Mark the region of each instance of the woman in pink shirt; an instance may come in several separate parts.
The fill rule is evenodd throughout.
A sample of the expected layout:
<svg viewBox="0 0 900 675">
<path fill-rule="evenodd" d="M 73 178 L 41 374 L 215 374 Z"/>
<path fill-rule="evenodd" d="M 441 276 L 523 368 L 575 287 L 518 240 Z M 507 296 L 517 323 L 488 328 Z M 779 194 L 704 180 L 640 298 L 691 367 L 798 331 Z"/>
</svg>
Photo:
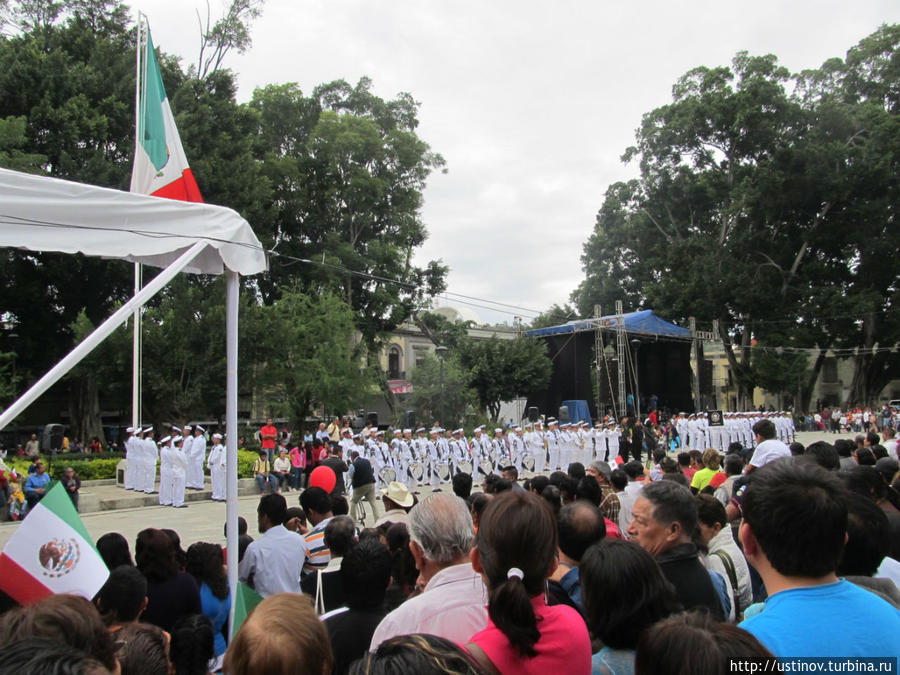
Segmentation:
<svg viewBox="0 0 900 675">
<path fill-rule="evenodd" d="M 526 674 L 566 673 L 570 675 L 589 675 L 591 668 L 591 646 L 586 624 L 577 611 L 566 605 L 547 606 L 545 599 L 546 580 L 557 568 L 557 524 L 552 512 L 537 495 L 521 491 L 508 491 L 491 501 L 483 513 L 471 558 L 473 568 L 481 574 L 489 591 L 488 627 L 474 635 L 465 647 L 487 672 Z"/>
<path fill-rule="evenodd" d="M 304 469 L 306 468 L 306 456 L 305 447 L 295 446 L 288 454 L 290 459 L 292 468 L 291 475 L 291 488 L 298 490 L 304 487 L 302 479 Z M 301 446 L 305 446 L 305 443 L 301 442 Z"/>
</svg>

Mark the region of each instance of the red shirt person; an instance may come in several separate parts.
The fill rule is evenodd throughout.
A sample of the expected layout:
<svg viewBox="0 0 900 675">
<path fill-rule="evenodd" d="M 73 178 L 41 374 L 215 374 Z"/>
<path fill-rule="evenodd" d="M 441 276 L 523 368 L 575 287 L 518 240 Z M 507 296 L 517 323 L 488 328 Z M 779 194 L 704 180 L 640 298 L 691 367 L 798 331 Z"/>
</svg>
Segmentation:
<svg viewBox="0 0 900 675">
<path fill-rule="evenodd" d="M 273 424 L 273 418 L 267 418 L 267 424 L 260 429 L 261 448 L 265 451 L 270 462 L 272 461 L 278 436 L 278 432 L 276 428 Z"/>
</svg>

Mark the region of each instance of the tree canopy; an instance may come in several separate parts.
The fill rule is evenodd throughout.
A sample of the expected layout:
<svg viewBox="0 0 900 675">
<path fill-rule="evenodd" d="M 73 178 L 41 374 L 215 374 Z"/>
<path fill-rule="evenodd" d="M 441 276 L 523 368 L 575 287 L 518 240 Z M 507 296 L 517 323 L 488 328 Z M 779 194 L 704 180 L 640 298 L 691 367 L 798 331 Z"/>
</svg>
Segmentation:
<svg viewBox="0 0 900 675">
<path fill-rule="evenodd" d="M 821 354 L 829 347 L 860 347 L 851 393 L 852 402 L 869 402 L 900 365 L 894 347 L 900 339 L 896 266 L 883 264 L 897 257 L 900 238 L 895 237 L 898 178 L 898 48 L 900 26 L 884 26 L 849 51 L 845 59 L 831 59 L 817 70 L 791 74 L 773 55 L 736 54 L 730 67 L 698 67 L 683 75 L 673 87 L 673 101 L 646 114 L 623 161 L 639 161 L 640 177 L 609 186 L 581 260 L 586 278 L 572 296 L 582 315 L 589 315 L 595 303 L 608 308 L 617 299 L 633 309 L 652 307 L 660 316 L 683 322 L 690 316 L 708 325 L 716 320 L 744 405 L 755 384 L 772 383 L 773 361 L 796 374 L 797 364 L 787 355 L 802 350 Z M 769 352 L 765 359 L 751 359 L 752 339 Z M 801 376 L 808 396 L 815 379 Z"/>
<path fill-rule="evenodd" d="M 383 381 L 375 356 L 386 334 L 426 305 L 430 295 L 443 290 L 446 267 L 438 260 L 414 266 L 412 256 L 428 235 L 421 215 L 422 191 L 429 174 L 445 163 L 416 133 L 418 103 L 405 92 L 388 101 L 377 96 L 368 77 L 353 85 L 340 80 L 318 86 L 307 97 L 293 84 L 273 84 L 257 90 L 248 104 L 237 104 L 234 74 L 226 68 L 227 54 L 250 46 L 250 25 L 262 9 L 262 0 L 234 0 L 222 18 L 202 25 L 200 61 L 185 68 L 177 59 L 160 52 L 158 60 L 187 157 L 206 201 L 234 208 L 251 223 L 264 246 L 273 252 L 268 273 L 242 281 L 244 311 L 276 306 L 285 298 L 298 310 L 329 296 L 335 306 L 348 306 L 352 325 L 363 339 L 345 343 L 366 372 Z M 2 4 L 9 34 L 0 36 L 0 166 L 127 190 L 134 146 L 134 41 L 126 6 L 115 0 L 23 0 Z M 35 379 L 70 347 L 77 325 L 96 325 L 132 292 L 133 276 L 130 264 L 71 256 L 6 250 L 0 260 L 0 353 L 15 353 L 17 372 L 26 383 Z M 186 417 L 211 414 L 221 404 L 218 384 L 221 350 L 209 340 L 219 317 L 209 307 L 220 302 L 221 286 L 210 279 L 188 277 L 150 304 L 144 345 L 161 369 L 147 376 L 145 413 Z M 341 405 L 360 402 L 369 391 L 357 385 L 352 395 L 319 387 L 319 395 Z M 298 386 L 282 398 L 291 415 L 307 409 Z M 272 362 L 261 347 L 278 348 L 280 344 L 258 341 L 248 358 Z M 128 409 L 128 402 L 116 401 L 105 409 Z M 73 376 L 70 398 L 83 389 Z"/>
</svg>

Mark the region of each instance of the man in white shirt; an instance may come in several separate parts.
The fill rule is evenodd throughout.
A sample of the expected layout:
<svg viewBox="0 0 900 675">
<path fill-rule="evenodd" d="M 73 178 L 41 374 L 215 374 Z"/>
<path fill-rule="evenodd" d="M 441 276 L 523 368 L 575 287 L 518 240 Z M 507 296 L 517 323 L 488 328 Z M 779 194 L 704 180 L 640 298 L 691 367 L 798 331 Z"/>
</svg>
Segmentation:
<svg viewBox="0 0 900 675">
<path fill-rule="evenodd" d="M 882 445 L 886 450 L 888 456 L 896 460 L 899 459 L 898 454 L 898 443 L 895 437 L 895 433 L 894 429 L 888 426 L 884 426 L 882 434 L 883 436 Z"/>
<path fill-rule="evenodd" d="M 286 529 L 283 524 L 286 517 L 287 506 L 285 498 L 280 494 L 274 493 L 262 496 L 257 510 L 259 531 L 265 535 L 250 544 L 239 567 L 239 577 L 241 581 L 251 586 L 263 597 L 282 592 L 301 593 L 300 578 L 306 554 L 306 546 L 303 538 L 298 534 Z"/>
<path fill-rule="evenodd" d="M 620 505 L 618 524 L 621 532 L 626 532 L 632 519 L 633 508 L 641 490 L 644 486 L 643 478 L 644 474 L 642 465 L 638 460 L 633 460 L 624 464 L 621 469 L 627 476 L 629 481 L 625 488 L 622 492 L 617 493 Z"/>
<path fill-rule="evenodd" d="M 450 493 L 436 493 L 425 498 L 410 511 L 408 518 L 411 550 L 420 573 L 419 584 L 425 584 L 421 594 L 408 600 L 386 616 L 376 628 L 369 650 L 375 651 L 382 642 L 395 636 L 416 633 L 427 633 L 437 635 L 458 643 L 465 643 L 475 634 L 487 626 L 487 592 L 480 575 L 471 566 L 469 553 L 474 543 L 474 531 L 471 517 L 464 501 Z"/>
<path fill-rule="evenodd" d="M 777 459 L 791 456 L 791 452 L 788 446 L 775 438 L 777 429 L 771 419 L 763 418 L 754 424 L 752 428 L 756 442 L 756 448 L 745 470 L 748 473 Z"/>
</svg>

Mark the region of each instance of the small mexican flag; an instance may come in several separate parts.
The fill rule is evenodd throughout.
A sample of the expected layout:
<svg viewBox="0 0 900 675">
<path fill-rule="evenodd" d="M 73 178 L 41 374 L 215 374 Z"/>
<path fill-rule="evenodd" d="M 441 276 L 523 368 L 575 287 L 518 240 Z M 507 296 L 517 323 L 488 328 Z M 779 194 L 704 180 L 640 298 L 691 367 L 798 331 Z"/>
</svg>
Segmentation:
<svg viewBox="0 0 900 675">
<path fill-rule="evenodd" d="M 130 192 L 144 194 L 191 202 L 203 202 L 199 188 L 188 164 L 176 126 L 173 114 L 164 87 L 148 28 L 143 51 L 142 68 L 138 75 L 138 85 L 137 138 Z"/>
<path fill-rule="evenodd" d="M 36 602 L 50 595 L 61 593 L 76 594 L 89 599 L 93 598 L 108 578 L 109 571 L 93 544 L 77 512 L 62 483 L 56 482 L 37 505 L 32 509 L 5 546 L 0 557 L 0 588 L 22 605 Z"/>
<path fill-rule="evenodd" d="M 234 615 L 231 635 L 232 640 L 241 626 L 252 611 L 263 599 L 256 591 L 239 581 L 237 585 L 236 596 L 234 602 Z"/>
</svg>

